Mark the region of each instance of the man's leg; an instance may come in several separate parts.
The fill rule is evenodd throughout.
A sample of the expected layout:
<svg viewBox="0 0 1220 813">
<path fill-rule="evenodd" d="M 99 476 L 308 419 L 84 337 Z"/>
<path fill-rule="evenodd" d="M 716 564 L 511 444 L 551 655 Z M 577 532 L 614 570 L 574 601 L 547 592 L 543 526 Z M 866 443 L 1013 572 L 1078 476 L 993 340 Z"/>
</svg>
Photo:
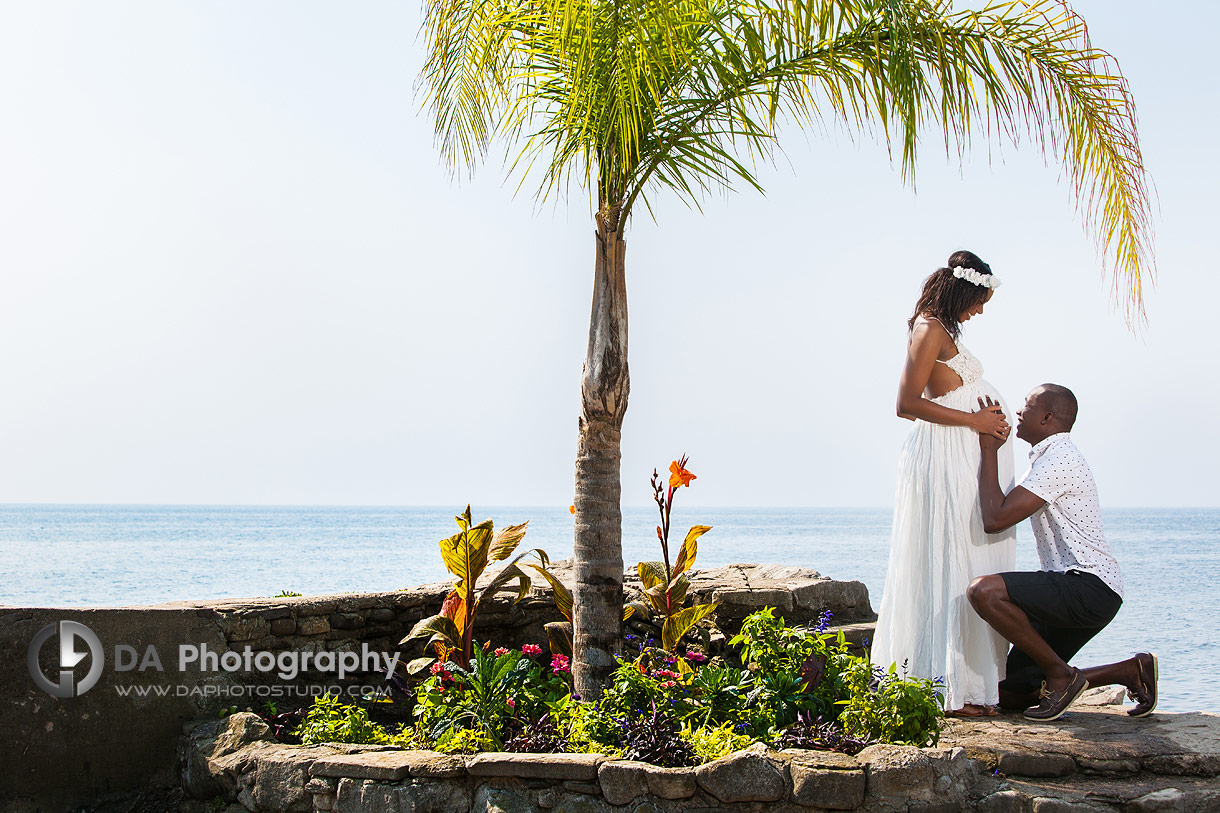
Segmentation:
<svg viewBox="0 0 1220 813">
<path fill-rule="evenodd" d="M 1072 669 L 1034 628 L 1027 613 L 1012 600 L 1002 575 L 994 574 L 976 578 L 967 589 L 968 600 L 981 617 L 1015 647 L 1027 655 L 1039 668 L 1045 677 L 1048 689 L 1053 692 L 1062 692 L 1072 680 Z"/>
</svg>

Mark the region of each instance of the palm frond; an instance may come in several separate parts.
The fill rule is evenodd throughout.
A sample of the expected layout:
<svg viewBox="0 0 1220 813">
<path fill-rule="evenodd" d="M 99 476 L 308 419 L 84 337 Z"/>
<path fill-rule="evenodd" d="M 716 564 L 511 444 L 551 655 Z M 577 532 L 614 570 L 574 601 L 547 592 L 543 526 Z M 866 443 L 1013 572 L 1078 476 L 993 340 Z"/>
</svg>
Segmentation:
<svg viewBox="0 0 1220 813">
<path fill-rule="evenodd" d="M 823 125 L 834 120 L 854 129 L 875 130 L 900 153 L 904 177 L 912 178 L 922 136 L 934 129 L 950 154 L 961 157 L 977 135 L 1012 143 L 1028 140 L 1063 164 L 1087 228 L 1095 235 L 1129 319 L 1142 317 L 1142 283 L 1152 277 L 1149 184 L 1140 153 L 1134 102 L 1113 56 L 1090 45 L 1084 21 L 1061 0 L 994 0 L 978 10 L 956 12 L 946 0 L 434 0 L 427 12 L 429 59 L 424 76 L 443 152 L 456 163 L 477 160 L 497 135 L 520 147 L 510 168 L 522 176 L 541 170 L 540 199 L 576 184 L 590 191 L 600 211 L 613 206 L 626 219 L 636 201 L 662 189 L 696 205 L 709 192 L 742 184 L 761 189 L 754 168 L 772 155 L 780 122 Z"/>
</svg>

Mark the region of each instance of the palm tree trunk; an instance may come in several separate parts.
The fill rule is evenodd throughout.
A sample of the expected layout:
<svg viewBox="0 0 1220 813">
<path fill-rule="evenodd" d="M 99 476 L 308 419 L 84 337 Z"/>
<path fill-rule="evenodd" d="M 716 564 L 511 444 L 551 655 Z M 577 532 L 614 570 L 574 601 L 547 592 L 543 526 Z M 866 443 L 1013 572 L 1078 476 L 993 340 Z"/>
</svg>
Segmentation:
<svg viewBox="0 0 1220 813">
<path fill-rule="evenodd" d="M 575 690 L 584 700 L 597 700 L 615 667 L 614 654 L 621 651 L 623 559 L 621 541 L 621 428 L 627 405 L 629 389 L 627 353 L 627 307 L 625 277 L 625 248 L 615 207 L 597 216 L 595 276 L 588 348 L 582 376 L 582 401 L 576 469 L 575 508 L 574 672 Z"/>
</svg>

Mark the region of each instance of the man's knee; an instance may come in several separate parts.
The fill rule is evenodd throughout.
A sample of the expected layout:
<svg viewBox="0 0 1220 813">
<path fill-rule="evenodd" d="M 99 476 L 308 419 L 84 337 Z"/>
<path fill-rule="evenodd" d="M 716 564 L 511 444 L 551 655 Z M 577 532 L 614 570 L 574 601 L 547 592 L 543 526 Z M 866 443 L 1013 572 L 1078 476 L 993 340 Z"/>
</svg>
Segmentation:
<svg viewBox="0 0 1220 813">
<path fill-rule="evenodd" d="M 976 610 L 1007 598 L 1007 590 L 1003 578 L 994 574 L 977 577 L 969 585 L 966 592 L 968 600 Z"/>
</svg>

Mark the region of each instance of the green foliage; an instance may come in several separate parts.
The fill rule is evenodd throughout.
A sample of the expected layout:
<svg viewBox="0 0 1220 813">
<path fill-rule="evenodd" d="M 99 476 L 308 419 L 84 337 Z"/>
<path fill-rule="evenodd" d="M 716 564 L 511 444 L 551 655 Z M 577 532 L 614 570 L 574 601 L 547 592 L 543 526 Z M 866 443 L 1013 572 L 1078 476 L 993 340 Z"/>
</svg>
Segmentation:
<svg viewBox="0 0 1220 813">
<path fill-rule="evenodd" d="M 277 598 L 284 597 L 300 597 L 303 595 L 301 593 L 287 590 L 283 590 L 273 596 Z"/>
<path fill-rule="evenodd" d="M 532 580 L 517 563 L 532 551 L 545 564 L 549 563 L 545 551 L 537 549 L 518 555 L 502 568 L 481 591 L 476 591 L 476 584 L 489 564 L 507 559 L 525 536 L 527 523 L 509 526 L 496 532 L 490 518 L 474 525 L 469 504 L 466 510 L 455 518 L 460 530 L 456 535 L 439 541 L 443 562 L 456 581 L 437 615 L 422 619 L 400 643 L 426 638 L 441 662 L 452 659 L 462 667 L 468 666 L 472 655 L 474 622 L 481 603 L 512 581 L 517 581 L 517 602 L 526 596 Z M 432 658 L 419 658 L 407 665 L 408 671 L 414 674 L 431 664 Z"/>
<path fill-rule="evenodd" d="M 649 209 L 655 192 L 670 192 L 696 206 L 708 192 L 758 185 L 756 162 L 774 154 L 781 121 L 829 132 L 838 123 L 849 131 L 876 132 L 899 151 L 905 176 L 913 170 L 921 133 L 941 133 L 946 153 L 964 155 L 975 135 L 1017 144 L 1032 143 L 1061 162 L 1088 226 L 1104 245 L 1133 312 L 1140 309 L 1142 276 L 1151 270 L 1151 205 L 1130 89 L 1113 57 L 1091 43 L 1084 20 L 1060 0 L 988 3 L 958 11 L 949 0 L 815 0 L 793 3 L 681 0 L 660 3 L 476 0 L 436 0 L 427 4 L 423 31 L 429 56 L 421 78 L 442 153 L 452 164 L 473 167 L 497 138 L 510 149 L 512 170 L 538 170 L 540 197 L 565 193 L 573 182 L 590 192 L 596 212 L 616 230 L 641 198 Z"/>
<path fill-rule="evenodd" d="M 706 763 L 728 755 L 736 751 L 746 748 L 754 742 L 751 737 L 735 732 L 729 723 L 719 727 L 701 728 L 684 727 L 681 733 L 682 738 L 691 745 L 700 762 Z"/>
<path fill-rule="evenodd" d="M 755 680 L 747 699 L 757 704 L 761 712 L 751 720 L 751 729 L 761 737 L 779 731 L 796 722 L 798 712 L 810 712 L 817 716 L 835 717 L 838 713 L 837 702 L 846 697 L 842 673 L 856 659 L 848 654 L 849 645 L 842 633 L 811 633 L 789 627 L 782 618 L 775 615 L 773 608 L 765 608 L 750 615 L 744 620 L 739 634 L 730 641 L 730 645 L 740 646 L 742 661 Z M 821 628 L 830 617 L 825 615 Z"/>
<path fill-rule="evenodd" d="M 323 743 L 388 744 L 393 740 L 383 727 L 371 721 L 365 708 L 341 704 L 336 696 L 321 695 L 314 698 L 314 703 L 300 724 L 292 733 L 298 737 L 303 745 Z"/>
<path fill-rule="evenodd" d="M 842 702 L 844 709 L 839 718 L 846 731 L 884 742 L 920 746 L 934 746 L 939 740 L 944 698 L 939 682 L 915 677 L 899 676 L 896 665 L 891 665 L 888 671 L 872 666 L 865 659 L 856 659 L 845 672 L 844 681 L 851 696 Z"/>
<path fill-rule="evenodd" d="M 417 688 L 415 713 L 420 727 L 429 738 L 438 740 L 452 730 L 459 729 L 474 731 L 497 750 L 502 749 L 504 733 L 516 722 L 534 720 L 561 707 L 571 691 L 565 673 L 556 668 L 547 669 L 518 650 L 497 650 L 494 654 L 477 647 L 468 669 L 451 662 L 437 663 L 432 668 L 433 674 Z"/>
</svg>

